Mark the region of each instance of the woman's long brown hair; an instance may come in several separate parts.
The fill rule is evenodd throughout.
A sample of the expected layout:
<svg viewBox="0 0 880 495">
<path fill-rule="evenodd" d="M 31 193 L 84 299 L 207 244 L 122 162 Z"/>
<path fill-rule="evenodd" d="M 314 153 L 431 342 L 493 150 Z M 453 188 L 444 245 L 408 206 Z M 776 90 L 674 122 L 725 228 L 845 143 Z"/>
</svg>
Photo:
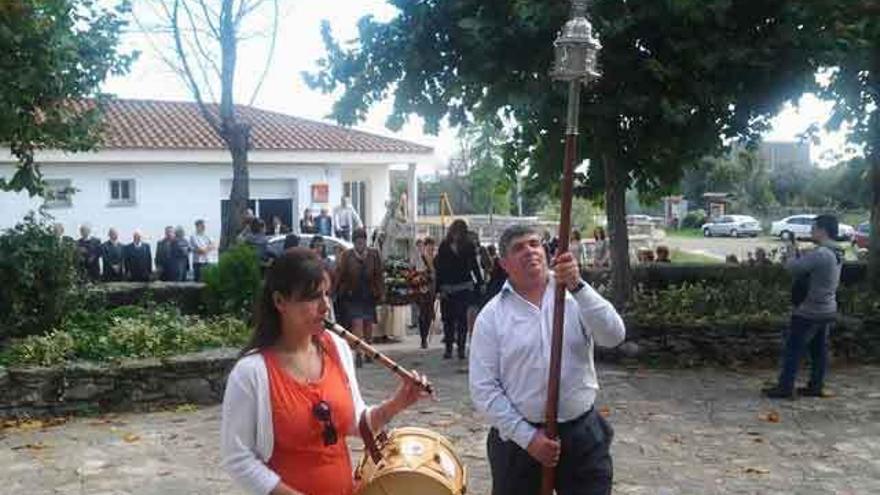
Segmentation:
<svg viewBox="0 0 880 495">
<path fill-rule="evenodd" d="M 303 246 L 289 249 L 276 259 L 266 273 L 262 285 L 261 293 L 255 304 L 255 323 L 251 339 L 241 352 L 241 356 L 273 346 L 281 336 L 281 324 L 280 317 L 272 296 L 276 292 L 287 298 L 298 300 L 308 300 L 319 296 L 321 285 L 324 279 L 324 265 L 314 252 Z"/>
</svg>

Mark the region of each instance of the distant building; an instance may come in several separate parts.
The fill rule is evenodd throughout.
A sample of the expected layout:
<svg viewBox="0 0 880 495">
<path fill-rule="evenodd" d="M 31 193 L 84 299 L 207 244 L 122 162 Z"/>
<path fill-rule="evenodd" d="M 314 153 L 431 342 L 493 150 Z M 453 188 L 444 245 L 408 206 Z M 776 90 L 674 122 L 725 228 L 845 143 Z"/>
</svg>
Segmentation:
<svg viewBox="0 0 880 495">
<path fill-rule="evenodd" d="M 782 170 L 801 170 L 813 167 L 811 159 L 809 144 L 800 142 L 784 142 L 768 141 L 761 143 L 758 152 L 758 158 L 766 163 L 768 172 L 772 172 Z"/>
</svg>

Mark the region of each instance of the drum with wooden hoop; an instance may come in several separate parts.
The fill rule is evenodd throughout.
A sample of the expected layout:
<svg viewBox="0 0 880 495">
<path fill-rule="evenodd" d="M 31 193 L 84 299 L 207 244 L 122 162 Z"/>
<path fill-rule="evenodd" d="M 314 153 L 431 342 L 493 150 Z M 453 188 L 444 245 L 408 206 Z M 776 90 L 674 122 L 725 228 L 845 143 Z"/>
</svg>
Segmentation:
<svg viewBox="0 0 880 495">
<path fill-rule="evenodd" d="M 386 438 L 381 438 L 376 446 L 381 454 L 375 457 L 366 452 L 355 473 L 357 485 L 356 495 L 466 495 L 466 469 L 454 451 L 451 444 L 445 437 L 427 429 L 415 427 L 404 427 L 393 430 Z"/>
</svg>

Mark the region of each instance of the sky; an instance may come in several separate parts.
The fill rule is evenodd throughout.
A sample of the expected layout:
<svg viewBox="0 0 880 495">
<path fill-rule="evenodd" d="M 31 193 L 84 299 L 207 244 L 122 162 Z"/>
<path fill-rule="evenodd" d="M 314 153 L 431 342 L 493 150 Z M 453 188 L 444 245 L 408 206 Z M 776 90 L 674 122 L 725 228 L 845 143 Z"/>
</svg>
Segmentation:
<svg viewBox="0 0 880 495">
<path fill-rule="evenodd" d="M 329 21 L 336 39 L 351 40 L 357 36 L 356 21 L 367 14 L 380 20 L 392 18 L 396 10 L 384 0 L 280 0 L 282 10 L 275 56 L 254 105 L 258 107 L 316 120 L 327 120 L 334 101 L 334 95 L 310 89 L 301 78 L 302 71 L 314 71 L 317 60 L 325 53 L 320 33 L 321 20 Z M 142 52 L 128 75 L 109 79 L 102 89 L 123 98 L 191 100 L 191 95 L 179 77 L 173 73 L 157 54 L 167 45 L 161 36 L 145 34 L 139 26 L 133 24 L 123 40 L 127 49 Z M 391 109 L 390 101 L 374 106 L 365 122 L 358 125 L 360 129 L 425 144 L 435 148 L 435 163 L 422 165 L 419 174 L 429 174 L 443 167 L 455 149 L 454 131 L 445 127 L 436 137 L 422 133 L 422 120 L 414 116 L 400 132 L 394 133 L 383 125 Z M 764 137 L 768 140 L 793 141 L 814 122 L 822 123 L 827 117 L 831 105 L 807 94 L 796 107 L 789 105 L 774 121 L 774 129 Z M 236 98 L 240 104 L 249 100 L 265 63 L 268 40 L 265 36 L 256 36 L 240 47 Z M 827 157 L 843 149 L 845 140 L 842 133 L 828 134 L 823 132 L 820 145 L 811 147 L 812 159 L 823 167 L 836 163 Z M 135 3 L 141 5 L 134 10 L 142 26 L 149 26 L 154 14 L 141 3 Z M 264 22 L 253 26 L 253 31 L 261 31 L 266 27 Z M 264 21 L 265 15 L 256 20 Z"/>
</svg>

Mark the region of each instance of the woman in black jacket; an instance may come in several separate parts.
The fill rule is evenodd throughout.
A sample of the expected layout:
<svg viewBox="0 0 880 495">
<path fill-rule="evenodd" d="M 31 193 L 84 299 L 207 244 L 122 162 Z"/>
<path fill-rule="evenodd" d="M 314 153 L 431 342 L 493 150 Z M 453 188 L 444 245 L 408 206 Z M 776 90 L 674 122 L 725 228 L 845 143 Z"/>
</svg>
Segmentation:
<svg viewBox="0 0 880 495">
<path fill-rule="evenodd" d="M 468 227 L 464 220 L 458 219 L 451 224 L 446 237 L 439 247 L 435 263 L 437 292 L 441 298 L 441 312 L 444 325 L 445 359 L 451 359 L 453 344 L 457 344 L 459 359 L 464 359 L 466 355 L 465 349 L 468 330 L 467 310 L 470 305 L 475 304 L 479 295 L 479 288 L 484 282 L 477 260 L 476 246 L 468 239 Z"/>
</svg>

